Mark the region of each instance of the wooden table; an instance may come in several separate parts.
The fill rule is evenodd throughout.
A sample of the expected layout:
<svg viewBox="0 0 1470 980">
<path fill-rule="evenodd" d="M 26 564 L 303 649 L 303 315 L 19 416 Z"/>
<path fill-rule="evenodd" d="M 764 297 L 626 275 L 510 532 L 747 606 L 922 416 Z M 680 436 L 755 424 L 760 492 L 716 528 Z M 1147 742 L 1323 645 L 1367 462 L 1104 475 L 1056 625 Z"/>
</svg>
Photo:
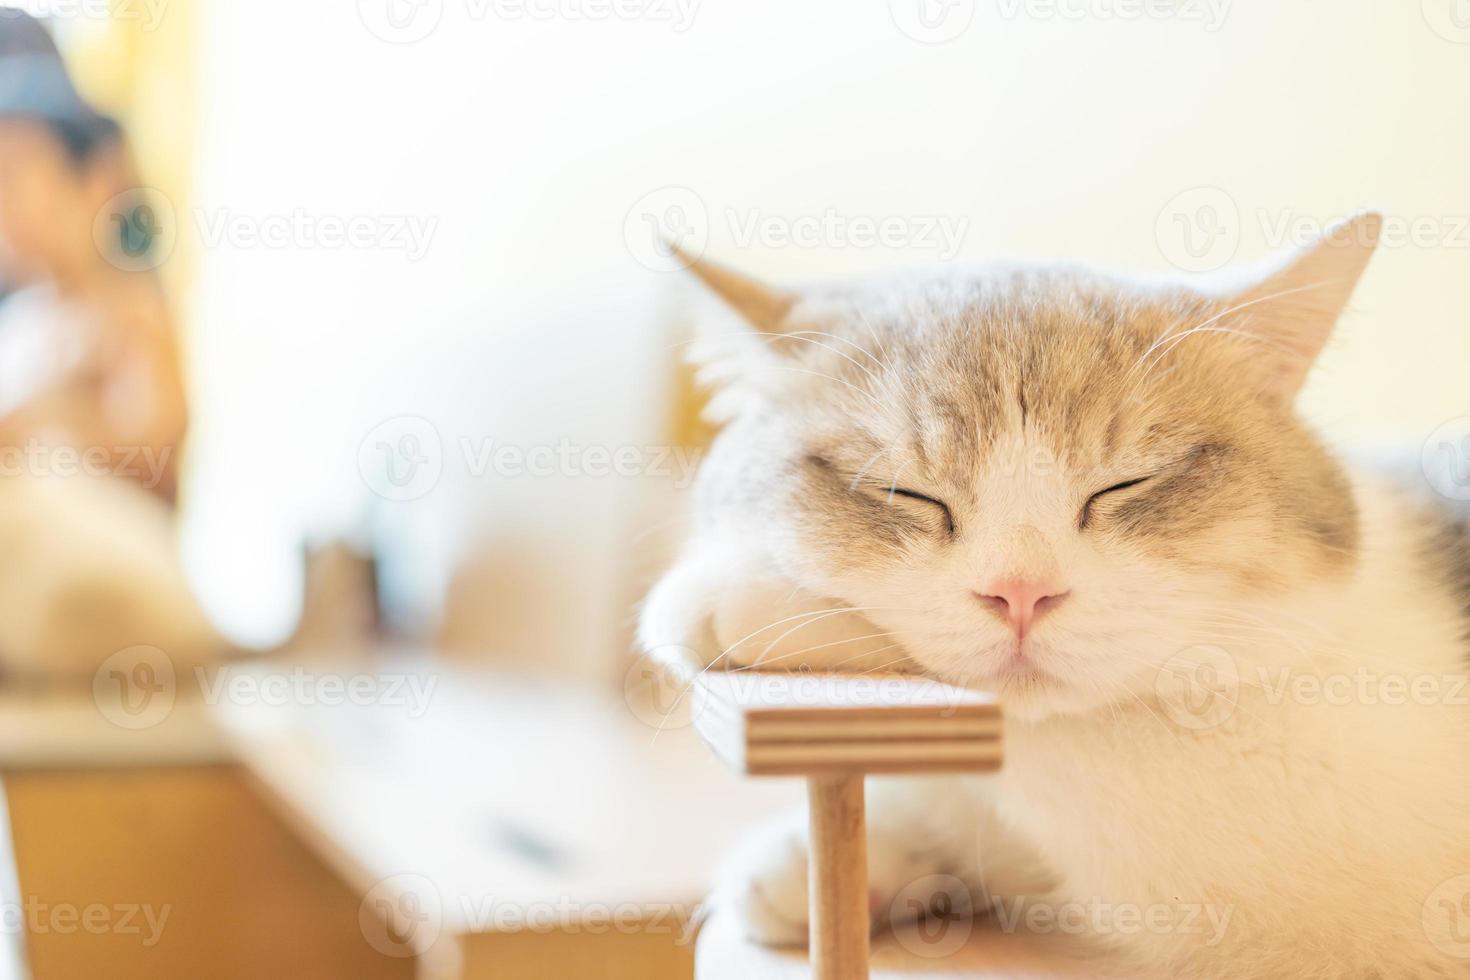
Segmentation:
<svg viewBox="0 0 1470 980">
<path fill-rule="evenodd" d="M 395 705 L 278 708 L 220 703 L 212 709 L 235 757 L 284 824 L 362 900 L 362 930 L 369 946 L 415 961 L 421 977 L 659 980 L 693 976 L 693 934 L 688 927 L 721 854 L 753 820 L 800 803 L 800 788 L 782 781 L 754 787 L 711 764 L 691 728 L 659 730 L 621 698 L 579 693 L 556 684 L 467 672 L 419 660 L 379 665 L 379 675 L 436 679 L 423 714 Z"/>
<path fill-rule="evenodd" d="M 357 980 L 410 980 L 412 964 L 382 956 L 363 942 L 357 922 L 358 899 L 262 804 L 198 700 L 181 699 L 156 723 L 132 730 L 114 724 L 87 693 L 0 697 L 0 758 L 25 927 L 26 953 L 34 980 L 106 977 L 110 980 L 208 977 L 212 980 L 321 980 L 337 976 Z"/>
<path fill-rule="evenodd" d="M 35 980 L 205 978 L 215 980 L 437 980 L 441 978 L 658 980 L 693 976 L 690 923 L 719 855 L 753 819 L 800 803 L 795 785 L 749 787 L 709 763 L 692 730 L 677 723 L 659 734 L 656 716 L 616 696 L 599 696 L 410 658 L 305 669 L 318 677 L 415 679 L 431 693 L 422 713 L 392 703 L 276 706 L 257 697 L 180 698 L 160 721 L 134 730 L 117 726 L 86 694 L 0 701 L 0 766 L 9 802 L 21 892 L 32 905 L 53 909 L 146 908 L 166 917 L 158 930 L 57 928 L 47 921 L 25 936 Z M 258 663 L 234 676 L 259 679 L 297 668 Z"/>
</svg>

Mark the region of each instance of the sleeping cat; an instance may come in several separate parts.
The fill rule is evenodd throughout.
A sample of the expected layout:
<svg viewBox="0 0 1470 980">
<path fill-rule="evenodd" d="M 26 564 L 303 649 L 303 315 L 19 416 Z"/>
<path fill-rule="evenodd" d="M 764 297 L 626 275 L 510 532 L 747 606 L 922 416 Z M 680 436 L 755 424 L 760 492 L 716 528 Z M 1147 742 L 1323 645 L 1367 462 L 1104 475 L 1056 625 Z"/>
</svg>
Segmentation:
<svg viewBox="0 0 1470 980">
<path fill-rule="evenodd" d="M 1146 282 L 1054 265 L 956 268 L 784 292 L 705 262 L 691 267 L 721 300 L 722 313 L 695 350 L 724 425 L 697 484 L 697 529 L 682 558 L 649 595 L 639 628 L 645 649 L 668 662 L 857 670 L 900 667 L 998 694 L 1007 710 L 1007 765 L 996 779 L 869 780 L 870 866 L 875 924 L 903 912 L 897 895 L 927 875 L 951 875 L 980 909 L 1014 914 L 1027 903 L 1105 911 L 1082 918 L 1113 955 L 1171 976 L 1226 978 L 1441 977 L 1470 975 L 1470 551 L 1442 517 L 1370 475 L 1348 471 L 1295 415 L 1292 402 L 1371 256 L 1382 220 L 1367 213 L 1285 260 L 1210 282 Z M 807 913 L 804 829 L 796 817 L 756 834 L 733 860 L 718 895 L 758 941 L 803 943 Z"/>
</svg>

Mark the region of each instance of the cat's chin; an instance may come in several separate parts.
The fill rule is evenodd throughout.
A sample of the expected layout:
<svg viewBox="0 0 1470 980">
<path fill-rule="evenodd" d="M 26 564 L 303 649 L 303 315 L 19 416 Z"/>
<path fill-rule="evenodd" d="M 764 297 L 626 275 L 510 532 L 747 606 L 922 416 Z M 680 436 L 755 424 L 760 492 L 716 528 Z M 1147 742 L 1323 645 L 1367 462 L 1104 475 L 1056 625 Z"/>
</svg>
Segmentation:
<svg viewBox="0 0 1470 980">
<path fill-rule="evenodd" d="M 973 672 L 962 676 L 952 671 L 932 670 L 927 672 L 947 683 L 992 694 L 999 700 L 1007 716 L 1021 721 L 1036 722 L 1055 717 L 1082 715 L 1105 707 L 1111 700 L 1095 688 L 1077 686 L 1064 678 L 1038 668 L 1007 667 L 978 678 Z"/>
<path fill-rule="evenodd" d="M 1054 718 L 1084 715 L 1100 709 L 1108 702 L 1093 692 L 1084 692 L 1072 687 L 1040 688 L 1001 688 L 993 689 L 1000 702 L 1007 717 L 1026 722 L 1039 722 Z"/>
</svg>

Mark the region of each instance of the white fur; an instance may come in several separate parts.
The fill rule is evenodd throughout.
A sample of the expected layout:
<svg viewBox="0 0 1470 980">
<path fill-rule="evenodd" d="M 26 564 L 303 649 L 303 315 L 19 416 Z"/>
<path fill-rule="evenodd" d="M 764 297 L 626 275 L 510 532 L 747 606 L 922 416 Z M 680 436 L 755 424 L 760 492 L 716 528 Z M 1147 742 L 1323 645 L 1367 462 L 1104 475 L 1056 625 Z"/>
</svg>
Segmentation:
<svg viewBox="0 0 1470 980">
<path fill-rule="evenodd" d="M 1470 922 L 1433 897 L 1443 882 L 1470 871 L 1470 705 L 1456 614 L 1443 592 L 1421 577 L 1412 517 L 1398 512 L 1395 498 L 1370 482 L 1359 482 L 1364 559 L 1349 582 L 1242 609 L 1260 629 L 1222 634 L 1205 626 L 1200 640 L 1226 650 L 1240 673 L 1228 719 L 1203 728 L 1150 683 L 1137 684 L 1135 699 L 1008 724 L 1005 772 L 990 784 L 962 779 L 872 781 L 870 842 L 875 918 L 881 922 L 904 886 L 933 874 L 959 875 L 977 901 L 1019 915 L 1018 897 L 1085 914 L 1174 916 L 1163 931 L 1108 925 L 1095 937 L 1140 964 L 1167 964 L 1175 976 L 1214 978 L 1329 977 L 1425 978 L 1470 975 L 1470 961 L 1446 955 L 1429 937 L 1452 941 Z M 731 859 L 718 900 L 737 910 L 753 937 L 782 945 L 802 940 L 806 919 L 805 859 L 800 822 L 792 818 L 757 835 Z M 1376 678 L 1436 685 L 1441 703 L 1393 705 L 1359 697 L 1312 699 L 1291 695 L 1303 677 L 1354 679 L 1360 668 Z M 1174 644 L 1190 636 L 1191 624 L 1181 621 Z M 719 595 L 738 594 L 735 577 Z"/>
<path fill-rule="evenodd" d="M 1349 480 L 1290 410 L 1290 402 L 1370 256 L 1380 219 L 1366 214 L 1233 296 L 1149 292 L 1070 269 L 957 273 L 880 284 L 843 304 L 798 297 L 783 320 L 761 322 L 759 363 L 723 362 L 741 399 L 704 466 L 698 537 L 650 597 L 639 631 L 644 648 L 685 665 L 873 669 L 880 654 L 902 653 L 906 667 L 1001 695 L 1008 720 L 1006 769 L 993 781 L 874 782 L 869 804 L 874 922 L 912 914 L 912 890 L 938 876 L 954 881 L 1005 929 L 1083 924 L 1095 947 L 1168 976 L 1199 978 L 1421 978 L 1470 976 L 1470 706 L 1464 612 L 1427 549 L 1422 514 L 1365 476 Z M 759 940 L 794 943 L 805 933 L 805 853 L 798 820 L 771 827 L 734 857 L 719 894 Z M 1043 582 L 1063 593 L 1023 640 L 984 597 L 1011 581 Z M 736 309 L 785 309 L 724 272 L 709 278 Z"/>
</svg>

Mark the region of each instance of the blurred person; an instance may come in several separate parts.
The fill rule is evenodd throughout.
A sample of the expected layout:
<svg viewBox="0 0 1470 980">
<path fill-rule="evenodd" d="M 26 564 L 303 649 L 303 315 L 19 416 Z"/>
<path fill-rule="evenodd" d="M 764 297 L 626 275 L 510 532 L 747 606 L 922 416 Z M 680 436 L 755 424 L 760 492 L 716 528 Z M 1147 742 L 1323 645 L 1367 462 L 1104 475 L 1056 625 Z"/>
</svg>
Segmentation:
<svg viewBox="0 0 1470 980">
<path fill-rule="evenodd" d="M 68 76 L 54 42 L 38 20 L 8 9 L 0 17 L 0 409 L 0 676 L 10 682 L 89 681 L 109 655 L 136 644 L 157 647 L 179 667 L 210 658 L 223 647 L 187 585 L 177 557 L 172 506 L 177 486 L 177 448 L 185 432 L 186 414 L 179 360 L 161 286 L 147 259 L 149 246 L 120 125 L 83 102 Z"/>
<path fill-rule="evenodd" d="M 0 278 L 8 292 L 0 306 L 0 444 L 27 467 L 41 466 L 57 445 L 73 446 L 88 470 L 113 472 L 136 481 L 171 504 L 177 489 L 177 451 L 186 427 L 185 399 L 173 329 L 158 279 L 147 259 L 153 217 L 139 197 L 119 124 L 86 104 L 75 90 L 46 29 L 33 18 L 13 11 L 0 18 Z"/>
</svg>

